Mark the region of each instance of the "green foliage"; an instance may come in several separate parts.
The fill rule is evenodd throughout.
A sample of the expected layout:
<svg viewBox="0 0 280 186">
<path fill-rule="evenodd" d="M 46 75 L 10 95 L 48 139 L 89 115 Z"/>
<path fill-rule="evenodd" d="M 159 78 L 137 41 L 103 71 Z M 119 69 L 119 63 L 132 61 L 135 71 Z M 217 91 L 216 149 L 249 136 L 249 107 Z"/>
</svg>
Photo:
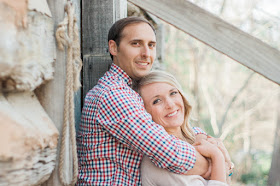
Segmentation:
<svg viewBox="0 0 280 186">
<path fill-rule="evenodd" d="M 252 166 L 248 173 L 242 174 L 240 178 L 240 181 L 246 184 L 261 186 L 266 186 L 267 184 L 268 177 L 271 161 L 271 155 L 268 154 L 264 152 L 258 152 L 251 156 L 253 156 Z"/>
</svg>

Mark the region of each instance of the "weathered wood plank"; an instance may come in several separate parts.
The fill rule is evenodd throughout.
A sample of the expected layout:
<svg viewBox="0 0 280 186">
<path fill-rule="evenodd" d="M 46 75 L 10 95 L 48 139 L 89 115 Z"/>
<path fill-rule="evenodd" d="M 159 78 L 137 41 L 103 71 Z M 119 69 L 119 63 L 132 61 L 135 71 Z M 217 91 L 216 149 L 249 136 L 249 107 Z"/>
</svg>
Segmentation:
<svg viewBox="0 0 280 186">
<path fill-rule="evenodd" d="M 82 3 L 82 49 L 84 70 L 83 71 L 83 99 L 86 94 L 97 82 L 100 77 L 108 70 L 108 66 L 112 63 L 108 50 L 108 45 L 107 38 L 108 32 L 113 23 L 117 20 L 121 18 L 126 17 L 127 11 L 127 0 L 102 0 L 104 1 L 97 0 L 87 1 L 83 0 Z"/>
<path fill-rule="evenodd" d="M 106 71 L 109 70 L 110 66 L 112 62 L 111 58 L 108 56 L 93 56 L 85 57 L 84 55 L 84 72 L 83 70 L 84 75 L 83 80 L 84 84 L 83 89 L 83 97 L 85 97 L 88 91 L 98 82 L 99 78 L 103 76 Z M 87 85 L 89 86 L 84 86 Z"/>
<path fill-rule="evenodd" d="M 201 41 L 220 52 L 239 62 L 244 65 L 267 78 L 279 84 L 280 84 L 280 52 L 256 38 L 246 33 L 199 7 L 186 0 L 152 0 L 154 1 L 146 0 L 127 0 L 144 9 L 181 30 L 187 33 Z"/>
<path fill-rule="evenodd" d="M 66 73 L 66 59 L 65 52 L 56 49 L 56 61 L 54 64 L 55 71 L 54 74 L 54 79 L 48 83 L 36 90 L 37 95 L 41 103 L 50 117 L 52 119 L 60 133 L 61 134 L 63 123 L 63 117 L 64 97 L 64 93 Z M 51 11 L 54 24 L 54 29 L 55 31 L 57 26 L 64 18 L 64 8 L 66 0 L 59 1 L 53 0 L 47 0 L 48 4 Z M 41 185 L 50 186 L 57 185 L 57 186 L 61 185 L 58 174 L 59 155 L 60 151 L 61 138 L 59 138 L 58 149 L 57 154 L 56 165 L 55 169 L 50 178 L 50 179 Z M 68 171 L 67 180 L 68 180 L 71 170 L 69 166 L 66 170 Z M 73 162 L 68 161 L 69 165 Z M 69 142 L 68 138 L 67 140 L 68 144 Z M 66 149 L 66 152 L 70 151 Z M 65 145 L 68 146 L 70 145 Z"/>
<path fill-rule="evenodd" d="M 75 103 L 74 101 L 75 109 L 75 124 L 76 130 L 77 132 L 80 121 L 81 114 L 82 100 L 82 88 L 81 88 L 76 92 L 75 92 L 74 96 Z M 80 41 L 81 41 L 81 1 L 79 0 L 74 0 L 72 1 L 76 8 L 75 11 L 76 16 L 77 20 L 77 24 L 78 28 Z M 80 79 L 81 81 L 81 77 L 80 75 Z M 82 72 L 81 73 L 82 75 Z"/>
</svg>

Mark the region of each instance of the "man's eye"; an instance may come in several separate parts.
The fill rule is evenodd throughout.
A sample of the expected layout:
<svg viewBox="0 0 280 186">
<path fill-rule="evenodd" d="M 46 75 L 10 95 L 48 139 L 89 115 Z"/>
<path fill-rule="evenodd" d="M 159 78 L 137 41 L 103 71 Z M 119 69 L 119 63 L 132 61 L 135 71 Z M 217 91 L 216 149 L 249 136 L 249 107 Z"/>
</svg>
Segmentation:
<svg viewBox="0 0 280 186">
<path fill-rule="evenodd" d="M 153 43 L 149 44 L 150 49 L 151 48 L 153 48 L 157 45 L 154 43 Z"/>
<path fill-rule="evenodd" d="M 138 42 L 132 42 L 132 45 L 135 46 L 139 46 L 141 44 Z"/>
<path fill-rule="evenodd" d="M 156 104 L 160 102 L 160 99 L 157 99 L 153 101 L 153 104 Z"/>
</svg>

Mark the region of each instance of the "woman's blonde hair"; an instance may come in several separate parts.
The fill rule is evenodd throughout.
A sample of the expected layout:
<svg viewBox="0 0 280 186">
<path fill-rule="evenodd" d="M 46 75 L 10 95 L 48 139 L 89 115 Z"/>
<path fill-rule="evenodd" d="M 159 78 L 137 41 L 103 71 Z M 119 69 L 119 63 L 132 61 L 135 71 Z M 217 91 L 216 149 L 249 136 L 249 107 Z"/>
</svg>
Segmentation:
<svg viewBox="0 0 280 186">
<path fill-rule="evenodd" d="M 189 119 L 190 113 L 192 108 L 185 96 L 183 92 L 180 84 L 179 84 L 174 76 L 166 72 L 162 71 L 151 71 L 149 74 L 139 80 L 135 88 L 135 89 L 141 96 L 141 88 L 142 86 L 154 83 L 166 83 L 177 88 L 179 92 L 182 97 L 184 104 L 185 111 L 184 120 L 183 124 L 181 126 L 181 130 L 184 136 L 188 141 L 190 144 L 194 143 L 195 136 L 191 126 L 190 127 Z"/>
</svg>

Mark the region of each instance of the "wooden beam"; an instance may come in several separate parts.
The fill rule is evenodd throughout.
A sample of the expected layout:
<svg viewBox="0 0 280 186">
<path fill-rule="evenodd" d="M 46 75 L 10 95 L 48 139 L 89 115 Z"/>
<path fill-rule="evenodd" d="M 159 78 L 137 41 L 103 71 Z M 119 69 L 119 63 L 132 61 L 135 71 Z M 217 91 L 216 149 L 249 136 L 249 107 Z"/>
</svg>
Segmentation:
<svg viewBox="0 0 280 186">
<path fill-rule="evenodd" d="M 190 35 L 231 58 L 251 69 L 278 84 L 280 84 L 280 52 L 276 49 L 243 31 L 217 17 L 203 9 L 186 0 L 152 0 L 154 1 L 146 0 L 127 0 L 130 2 L 142 8 Z"/>
</svg>

